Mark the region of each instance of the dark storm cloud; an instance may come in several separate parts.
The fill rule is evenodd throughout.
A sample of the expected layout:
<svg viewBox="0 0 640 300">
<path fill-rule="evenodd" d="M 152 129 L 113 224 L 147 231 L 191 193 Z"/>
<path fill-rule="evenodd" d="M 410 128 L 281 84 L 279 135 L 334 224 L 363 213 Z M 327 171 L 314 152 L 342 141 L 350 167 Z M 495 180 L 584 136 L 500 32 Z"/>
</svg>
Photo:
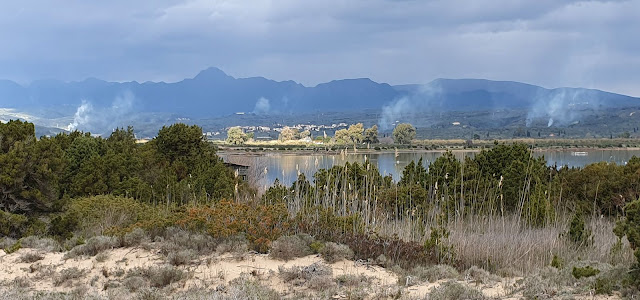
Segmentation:
<svg viewBox="0 0 640 300">
<path fill-rule="evenodd" d="M 640 96 L 640 41 L 638 37 L 640 1 L 462 1 L 361 0 L 349 1 L 248 0 L 242 1 L 150 1 L 64 1 L 26 0 L 0 3 L 0 77 L 25 82 L 43 78 L 74 80 L 95 77 L 118 81 L 177 80 L 188 77 L 209 66 L 218 66 L 235 77 L 262 76 L 280 80 L 292 79 L 310 85 L 337 78 L 366 77 L 394 84 L 424 82 L 440 77 L 457 78 L 482 78 L 524 81 L 549 87 L 579 86 L 596 88 Z"/>
</svg>

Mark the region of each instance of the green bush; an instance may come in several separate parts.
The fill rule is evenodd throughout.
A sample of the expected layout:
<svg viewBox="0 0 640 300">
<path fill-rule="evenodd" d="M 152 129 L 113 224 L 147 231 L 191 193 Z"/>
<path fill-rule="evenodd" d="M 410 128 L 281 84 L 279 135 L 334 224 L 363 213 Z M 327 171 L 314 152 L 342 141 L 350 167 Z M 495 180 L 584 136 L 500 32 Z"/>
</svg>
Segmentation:
<svg viewBox="0 0 640 300">
<path fill-rule="evenodd" d="M 580 213 L 576 213 L 571 220 L 568 235 L 570 240 L 574 243 L 579 246 L 588 244 L 591 236 L 591 231 L 585 227 L 585 222 L 583 217 Z"/>
<path fill-rule="evenodd" d="M 600 273 L 600 270 L 594 268 L 590 266 L 585 266 L 587 267 L 573 267 L 572 272 L 573 277 L 577 279 L 589 277 L 594 276 Z"/>
<path fill-rule="evenodd" d="M 640 199 L 639 199 L 630 203 L 625 207 L 626 217 L 622 220 L 619 221 L 614 229 L 614 233 L 621 239 L 622 237 L 626 236 L 634 252 L 634 256 L 636 257 L 636 262 L 633 267 L 632 276 L 636 282 L 640 282 L 640 206 Z"/>
<path fill-rule="evenodd" d="M 561 269 L 562 268 L 564 263 L 563 263 L 562 259 L 561 259 L 556 255 L 554 255 L 552 260 L 551 262 L 551 266 L 557 269 Z"/>
</svg>

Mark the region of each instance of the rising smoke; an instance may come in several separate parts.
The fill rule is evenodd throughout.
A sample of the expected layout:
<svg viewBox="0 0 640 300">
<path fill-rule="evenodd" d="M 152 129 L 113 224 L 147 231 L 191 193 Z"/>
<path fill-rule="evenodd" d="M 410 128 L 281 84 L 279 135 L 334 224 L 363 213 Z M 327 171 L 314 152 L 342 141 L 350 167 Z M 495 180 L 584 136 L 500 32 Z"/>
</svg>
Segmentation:
<svg viewBox="0 0 640 300">
<path fill-rule="evenodd" d="M 262 97 L 257 100 L 257 101 L 254 108 L 253 113 L 258 114 L 268 114 L 270 111 L 271 107 L 269 99 L 267 99 L 263 97 Z"/>
<path fill-rule="evenodd" d="M 383 105 L 381 117 L 378 124 L 381 131 L 388 131 L 394 128 L 397 123 L 403 123 L 408 122 L 417 125 L 424 125 L 424 117 L 425 113 L 434 112 L 439 111 L 442 107 L 442 89 L 439 83 L 434 82 L 420 86 L 418 90 L 400 98 L 394 100 L 387 105 Z"/>
<path fill-rule="evenodd" d="M 538 95 L 529 110 L 526 119 L 526 126 L 529 127 L 535 123 L 542 123 L 546 122 L 547 127 L 556 126 L 565 126 L 573 124 L 579 121 L 584 115 L 586 110 L 597 109 L 600 104 L 599 98 L 595 94 L 588 90 L 570 89 L 555 89 L 557 90 L 547 91 Z"/>
<path fill-rule="evenodd" d="M 72 123 L 69 124 L 66 129 L 70 131 L 78 130 L 100 135 L 109 135 L 115 128 L 128 126 L 130 119 L 135 97 L 130 91 L 125 91 L 114 99 L 111 106 L 102 108 L 93 106 L 91 102 L 85 99 L 77 109 Z"/>
</svg>

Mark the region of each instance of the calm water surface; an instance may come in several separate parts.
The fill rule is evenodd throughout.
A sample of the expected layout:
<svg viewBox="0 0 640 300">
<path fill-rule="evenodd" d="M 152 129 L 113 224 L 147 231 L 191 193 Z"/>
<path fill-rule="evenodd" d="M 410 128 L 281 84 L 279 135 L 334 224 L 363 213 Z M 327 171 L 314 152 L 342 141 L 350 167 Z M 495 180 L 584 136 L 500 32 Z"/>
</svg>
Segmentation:
<svg viewBox="0 0 640 300">
<path fill-rule="evenodd" d="M 366 159 L 375 164 L 383 175 L 391 174 L 394 180 L 398 180 L 405 166 L 412 161 L 418 161 L 421 157 L 426 167 L 445 152 L 439 151 L 419 151 L 415 152 L 399 152 L 397 156 L 395 152 L 354 153 L 350 152 L 346 154 L 324 153 L 304 153 L 300 154 L 269 152 L 257 154 L 251 153 L 220 153 L 221 157 L 227 161 L 253 166 L 252 175 L 259 177 L 261 185 L 271 185 L 277 177 L 283 183 L 290 185 L 297 177 L 298 172 L 304 173 L 310 180 L 318 169 L 329 168 L 335 165 L 342 165 L 346 162 L 357 162 L 362 163 Z M 573 150 L 544 150 L 534 151 L 534 157 L 544 156 L 548 165 L 579 167 L 592 163 L 604 161 L 619 164 L 625 164 L 634 155 L 640 157 L 640 150 L 623 149 Z M 453 151 L 454 155 L 461 160 L 466 156 L 473 157 L 478 151 Z"/>
</svg>

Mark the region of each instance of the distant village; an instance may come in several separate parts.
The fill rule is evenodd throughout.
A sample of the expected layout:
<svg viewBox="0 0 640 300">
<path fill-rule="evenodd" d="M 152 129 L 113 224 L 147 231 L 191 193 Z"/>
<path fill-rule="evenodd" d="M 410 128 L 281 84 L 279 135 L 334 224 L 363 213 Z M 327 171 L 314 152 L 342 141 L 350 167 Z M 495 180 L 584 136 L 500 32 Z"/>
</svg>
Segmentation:
<svg viewBox="0 0 640 300">
<path fill-rule="evenodd" d="M 207 131 L 203 132 L 207 139 L 214 140 L 221 140 L 226 138 L 227 130 L 232 127 L 239 127 L 246 133 L 254 133 L 254 139 L 259 140 L 273 140 L 277 139 L 280 132 L 285 128 L 297 129 L 299 131 L 305 131 L 331 134 L 340 129 L 346 129 L 350 125 L 346 123 L 336 123 L 329 125 L 301 124 L 292 125 L 292 126 L 277 123 L 272 126 L 274 127 L 264 126 L 231 126 L 215 131 Z"/>
</svg>

